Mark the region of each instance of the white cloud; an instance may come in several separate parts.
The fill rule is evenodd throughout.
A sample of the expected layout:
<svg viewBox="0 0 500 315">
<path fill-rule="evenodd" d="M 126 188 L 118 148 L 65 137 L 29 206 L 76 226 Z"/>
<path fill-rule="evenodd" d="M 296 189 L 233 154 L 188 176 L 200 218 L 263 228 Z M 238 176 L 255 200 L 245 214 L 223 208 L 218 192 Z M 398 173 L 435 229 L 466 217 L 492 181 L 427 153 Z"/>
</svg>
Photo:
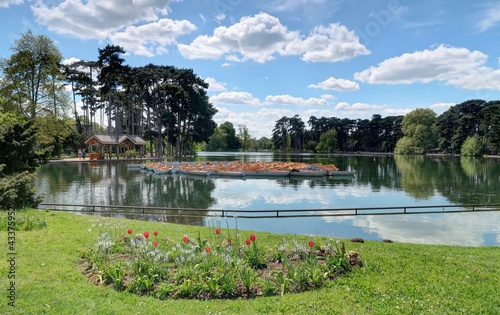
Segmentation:
<svg viewBox="0 0 500 315">
<path fill-rule="evenodd" d="M 373 66 L 363 71 L 355 73 L 354 77 L 360 81 L 375 84 L 398 84 L 427 83 L 435 81 L 443 81 L 445 84 L 473 90 L 486 89 L 500 89 L 500 70 L 489 68 L 485 66 L 488 56 L 478 51 L 471 51 L 466 48 L 458 48 L 441 45 L 436 48 L 429 50 L 417 51 L 413 53 L 406 53 L 400 56 L 385 60 L 376 66 Z"/>
<path fill-rule="evenodd" d="M 286 27 L 281 24 L 277 18 L 265 13 L 261 13 L 251 17 L 244 17 L 237 23 L 229 27 L 222 26 L 215 29 L 212 36 L 203 35 L 198 37 L 189 45 L 179 44 L 179 50 L 182 55 L 189 59 L 218 59 L 227 54 L 233 55 L 237 52 L 245 59 L 250 59 L 260 63 L 266 62 L 275 58 L 275 54 L 283 49 L 286 43 L 298 37 L 297 32 L 289 32 Z"/>
<path fill-rule="evenodd" d="M 217 82 L 216 79 L 211 77 L 207 77 L 204 81 L 209 84 L 209 86 L 208 90 L 211 91 L 219 92 L 227 90 L 226 89 L 226 83 Z"/>
<path fill-rule="evenodd" d="M 224 107 L 217 106 L 218 111 L 213 120 L 219 125 L 229 120 L 234 126 L 243 125 L 247 127 L 250 134 L 253 137 L 259 138 L 264 136 L 266 137 L 270 137 L 271 131 L 274 127 L 277 119 L 281 118 L 283 116 L 292 116 L 296 113 L 290 110 L 276 109 L 271 109 L 263 108 L 257 112 L 237 112 Z"/>
<path fill-rule="evenodd" d="M 433 108 L 442 110 L 446 110 L 450 108 L 451 106 L 455 106 L 457 104 L 455 103 L 436 103 L 431 105 L 430 108 Z"/>
<path fill-rule="evenodd" d="M 250 93 L 246 92 L 222 92 L 222 93 L 210 97 L 210 101 L 215 104 L 236 105 L 251 105 L 255 106 L 258 105 L 262 105 L 258 98 L 253 97 Z"/>
<path fill-rule="evenodd" d="M 76 37 L 82 39 L 110 40 L 115 44 L 124 47 L 126 51 L 139 55 L 151 57 L 168 51 L 166 47 L 176 43 L 177 37 L 190 33 L 196 29 L 195 25 L 186 20 L 175 21 L 170 19 L 162 18 L 168 11 L 169 0 L 146 0 L 122 1 L 116 0 L 104 1 L 90 0 L 86 1 L 78 0 L 66 0 L 54 6 L 50 6 L 40 1 L 31 7 L 34 15 L 39 23 L 46 25 L 48 29 L 57 33 Z"/>
<path fill-rule="evenodd" d="M 388 116 L 403 116 L 414 110 L 414 108 L 412 109 L 407 109 L 409 108 L 403 109 L 397 109 L 389 108 L 382 111 Z"/>
<path fill-rule="evenodd" d="M 386 107 L 385 105 L 375 105 L 363 103 L 358 102 L 351 104 L 347 102 L 340 102 L 335 106 L 334 110 L 342 113 L 341 116 L 346 117 L 367 118 L 376 113 L 382 112 Z"/>
<path fill-rule="evenodd" d="M 115 44 L 121 46 L 127 51 L 132 51 L 137 55 L 141 55 L 151 57 L 165 52 L 165 47 L 175 43 L 178 36 L 188 34 L 196 29 L 196 26 L 187 20 L 177 21 L 169 19 L 160 19 L 158 21 L 138 26 L 129 26 L 123 30 L 109 35 L 110 40 Z"/>
<path fill-rule="evenodd" d="M 62 34 L 70 35 L 84 39 L 106 39 L 110 34 L 119 30 L 125 25 L 130 25 L 141 22 L 151 22 L 159 19 L 159 15 L 163 15 L 167 13 L 167 7 L 170 1 L 166 0 L 152 0 L 130 1 L 110 0 L 106 1 L 90 0 L 84 2 L 80 0 L 65 0 L 56 6 L 50 7 L 41 2 L 31 7 L 34 15 L 39 23 L 46 25 L 52 31 Z"/>
<path fill-rule="evenodd" d="M 219 59 L 224 57 L 229 60 L 238 62 L 248 60 L 252 60 L 259 63 L 263 63 L 275 59 L 277 55 L 300 55 L 303 61 L 318 62 L 335 62 L 350 59 L 370 52 L 359 43 L 359 39 L 353 31 L 349 31 L 344 25 L 332 24 L 328 26 L 318 26 L 309 36 L 302 40 L 299 32 L 288 30 L 286 26 L 282 25 L 279 19 L 266 13 L 260 13 L 254 16 L 241 18 L 240 21 L 229 27 L 221 26 L 215 29 L 212 36 L 204 35 L 197 37 L 190 45 L 182 44 L 178 45 L 179 52 L 187 59 Z"/>
<path fill-rule="evenodd" d="M 335 115 L 333 111 L 326 109 L 311 109 L 303 112 L 305 118 L 306 117 L 307 121 L 311 116 L 320 117 L 334 117 Z"/>
<path fill-rule="evenodd" d="M 71 58 L 65 59 L 62 61 L 63 66 L 64 65 L 70 65 L 77 62 L 81 61 L 81 59 L 80 58 L 72 57 Z"/>
<path fill-rule="evenodd" d="M 226 15 L 224 13 L 220 12 L 217 15 L 216 13 L 215 20 L 219 25 L 226 17 Z"/>
<path fill-rule="evenodd" d="M 360 89 L 359 83 L 352 81 L 344 79 L 339 79 L 331 77 L 330 77 L 324 81 L 321 82 L 316 84 L 312 84 L 307 87 L 312 88 L 314 88 L 327 90 L 342 91 L 356 91 Z"/>
<path fill-rule="evenodd" d="M 486 9 L 483 16 L 482 17 L 478 19 L 478 25 L 481 32 L 486 31 L 493 27 L 497 26 L 500 22 L 500 6 L 499 2 L 494 4 L 490 4 Z"/>
<path fill-rule="evenodd" d="M 270 95 L 265 98 L 265 102 L 269 104 L 283 105 L 302 106 L 328 106 L 328 101 L 324 98 L 312 98 L 306 99 L 295 97 L 288 95 Z"/>
<path fill-rule="evenodd" d="M 0 0 L 0 8 L 7 8 L 11 5 L 18 5 L 23 3 L 25 1 L 23 0 Z"/>
<path fill-rule="evenodd" d="M 360 42 L 354 31 L 350 31 L 344 26 L 337 23 L 326 26 L 317 26 L 310 35 L 303 40 L 296 40 L 287 45 L 286 50 L 288 54 L 298 55 L 302 55 L 301 59 L 307 62 L 336 62 L 351 59 L 361 55 L 367 55 L 371 53 Z"/>
</svg>

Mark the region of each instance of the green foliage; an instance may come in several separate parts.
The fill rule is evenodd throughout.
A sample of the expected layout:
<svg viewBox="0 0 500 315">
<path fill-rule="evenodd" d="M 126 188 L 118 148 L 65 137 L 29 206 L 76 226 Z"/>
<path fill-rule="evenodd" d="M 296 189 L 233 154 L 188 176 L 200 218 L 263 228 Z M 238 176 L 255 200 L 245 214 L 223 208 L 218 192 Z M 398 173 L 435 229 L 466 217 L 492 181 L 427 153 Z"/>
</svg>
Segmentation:
<svg viewBox="0 0 500 315">
<path fill-rule="evenodd" d="M 405 115 L 402 124 L 402 130 L 404 134 L 404 138 L 401 138 L 396 145 L 395 153 L 402 154 L 420 154 L 428 152 L 431 149 L 436 147 L 437 143 L 437 137 L 434 128 L 436 117 L 435 112 L 430 109 L 423 109 L 419 108 Z"/>
<path fill-rule="evenodd" d="M 2 68 L 4 75 L 2 82 L 8 83 L 2 85 L 2 95 L 6 96 L 10 110 L 15 110 L 17 114 L 21 114 L 31 120 L 33 120 L 50 107 L 53 113 L 57 115 L 57 108 L 68 104 L 62 80 L 63 78 L 59 66 L 62 56 L 60 52 L 51 39 L 42 35 L 35 35 L 30 31 L 21 35 L 21 38 L 15 41 L 11 48 L 13 52 L 9 59 L 5 60 Z"/>
<path fill-rule="evenodd" d="M 248 132 L 248 128 L 244 125 L 239 125 L 238 128 L 238 133 L 237 137 L 240 144 L 240 146 L 241 150 L 245 152 L 254 150 L 252 140 Z"/>
<path fill-rule="evenodd" d="M 240 142 L 237 137 L 235 128 L 231 122 L 227 121 L 220 125 L 221 126 L 216 127 L 214 133 L 210 137 L 206 148 L 208 152 L 209 151 L 229 151 L 236 150 L 240 148 Z"/>
<path fill-rule="evenodd" d="M 207 143 L 206 150 L 209 151 L 224 151 L 228 150 L 228 135 L 225 130 L 224 130 L 218 126 L 215 130 L 214 134 L 209 138 L 209 142 Z"/>
<path fill-rule="evenodd" d="M 481 156 L 483 152 L 484 148 L 484 147 L 481 141 L 478 136 L 473 136 L 475 137 L 469 137 L 467 138 L 462 146 L 461 151 L 461 155 L 464 156 Z"/>
<path fill-rule="evenodd" d="M 287 247 L 288 242 L 285 238 L 281 244 L 281 256 L 284 260 L 281 267 L 268 267 L 268 262 L 272 261 L 276 263 L 276 258 L 268 258 L 264 249 L 258 246 L 255 235 L 251 234 L 243 245 L 238 245 L 239 236 L 235 236 L 235 245 L 221 236 L 221 229 L 217 228 L 215 238 L 204 239 L 199 231 L 197 238 L 189 238 L 186 234 L 181 243 L 159 237 L 165 232 L 160 231 L 157 236 L 150 235 L 146 238 L 141 235 L 132 236 L 132 231 L 127 231 L 128 236 L 122 235 L 117 236 L 115 230 L 106 231 L 105 225 L 99 224 L 100 229 L 97 242 L 93 248 L 85 253 L 85 258 L 93 268 L 91 277 L 112 286 L 119 291 L 123 290 L 141 295 L 149 295 L 162 299 L 169 297 L 178 298 L 212 298 L 256 297 L 258 292 L 264 292 L 267 296 L 289 292 L 301 292 L 316 288 L 350 270 L 342 267 L 349 263 L 344 251 L 340 252 L 329 242 L 322 247 L 325 252 L 320 255 L 319 248 L 307 248 L 303 241 L 294 240 L 294 250 Z M 332 263 L 325 263 L 329 255 L 337 257 L 336 262 L 344 261 L 332 274 L 329 270 Z M 223 231 L 230 235 L 233 231 Z"/>
<path fill-rule="evenodd" d="M 7 231 L 9 227 L 9 222 L 14 222 L 13 228 L 17 231 L 31 231 L 43 229 L 47 227 L 47 222 L 44 216 L 37 212 L 26 211 L 22 210 L 18 210 L 16 211 L 0 211 L 0 231 Z M 12 227 L 11 223 L 10 227 Z"/>
<path fill-rule="evenodd" d="M 496 153 L 500 152 L 500 101 L 493 101 L 487 103 L 481 110 L 481 120 L 479 134 L 484 134 L 485 148 L 488 153 Z"/>
<path fill-rule="evenodd" d="M 422 148 L 418 146 L 418 144 L 415 139 L 409 137 L 404 137 L 400 138 L 396 145 L 395 152 L 397 154 L 420 154 L 424 153 L 423 149 Z"/>
<path fill-rule="evenodd" d="M 491 123 L 493 121 L 488 121 L 488 117 L 484 115 L 483 111 L 487 105 L 486 101 L 477 99 L 475 100 L 469 100 L 451 107 L 437 118 L 436 125 L 437 133 L 439 136 L 439 146 L 444 152 L 456 154 L 461 152 L 462 146 L 468 137 L 472 137 L 480 132 L 480 128 L 485 130 L 489 129 L 480 121 Z"/>
<path fill-rule="evenodd" d="M 332 129 L 320 135 L 320 140 L 318 144 L 315 149 L 319 152 L 325 152 L 330 153 L 336 151 L 338 148 L 337 135 L 336 131 Z"/>
<path fill-rule="evenodd" d="M 273 149 L 273 145 L 272 140 L 266 137 L 261 137 L 255 141 L 255 150 L 258 151 L 270 151 Z"/>
<path fill-rule="evenodd" d="M 11 114 L 0 114 L 0 209 L 18 209 L 26 207 L 36 207 L 41 201 L 41 197 L 37 197 L 35 192 L 32 186 L 32 182 L 36 168 L 42 162 L 46 160 L 48 155 L 46 151 L 38 152 L 37 130 L 33 126 L 33 122 L 17 118 Z"/>
</svg>

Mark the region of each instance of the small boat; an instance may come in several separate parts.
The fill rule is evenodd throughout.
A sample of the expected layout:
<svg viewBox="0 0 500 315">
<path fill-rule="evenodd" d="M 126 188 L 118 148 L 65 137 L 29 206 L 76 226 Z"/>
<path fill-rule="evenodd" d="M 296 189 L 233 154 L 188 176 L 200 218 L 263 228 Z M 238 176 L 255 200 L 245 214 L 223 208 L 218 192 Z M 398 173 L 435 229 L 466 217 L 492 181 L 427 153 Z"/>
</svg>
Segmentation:
<svg viewBox="0 0 500 315">
<path fill-rule="evenodd" d="M 173 167 L 171 166 L 163 165 L 165 166 L 159 166 L 155 168 L 153 168 L 153 172 L 157 174 L 170 174 L 172 171 Z"/>
<path fill-rule="evenodd" d="M 183 169 L 182 173 L 190 175 L 199 176 L 205 176 L 203 177 L 210 176 L 211 172 L 206 170 L 200 169 Z"/>
<path fill-rule="evenodd" d="M 212 171 L 210 175 L 211 176 L 230 177 L 242 177 L 246 174 L 244 172 L 238 171 Z"/>
</svg>

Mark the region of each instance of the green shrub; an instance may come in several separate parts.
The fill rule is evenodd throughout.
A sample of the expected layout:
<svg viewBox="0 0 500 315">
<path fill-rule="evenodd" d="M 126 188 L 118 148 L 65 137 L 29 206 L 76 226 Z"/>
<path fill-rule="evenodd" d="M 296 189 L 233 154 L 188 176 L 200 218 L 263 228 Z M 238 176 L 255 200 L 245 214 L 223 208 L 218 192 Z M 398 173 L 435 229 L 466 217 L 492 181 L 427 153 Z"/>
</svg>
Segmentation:
<svg viewBox="0 0 500 315">
<path fill-rule="evenodd" d="M 468 137 L 465 141 L 461 148 L 461 155 L 464 156 L 481 156 L 483 152 L 484 148 L 484 147 L 480 140 L 478 136 L 473 136 L 475 137 Z"/>
</svg>

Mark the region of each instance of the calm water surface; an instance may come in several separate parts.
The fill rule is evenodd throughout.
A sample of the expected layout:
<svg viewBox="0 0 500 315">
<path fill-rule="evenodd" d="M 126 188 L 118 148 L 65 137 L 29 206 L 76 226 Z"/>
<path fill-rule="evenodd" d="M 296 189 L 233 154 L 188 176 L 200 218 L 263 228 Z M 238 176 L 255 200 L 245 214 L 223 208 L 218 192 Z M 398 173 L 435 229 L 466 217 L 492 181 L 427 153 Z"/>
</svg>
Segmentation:
<svg viewBox="0 0 500 315">
<path fill-rule="evenodd" d="M 490 203 L 500 203 L 500 159 L 476 159 L 433 157 L 328 157 L 309 154 L 297 155 L 279 155 L 267 153 L 202 153 L 194 160 L 199 161 L 227 161 L 231 160 L 254 161 L 299 161 L 309 163 L 333 163 L 343 170 L 356 170 L 356 176 L 309 179 L 248 179 L 204 178 L 181 175 L 157 175 L 135 170 L 128 170 L 126 162 L 89 162 L 53 163 L 41 166 L 36 181 L 39 193 L 44 195 L 47 203 L 150 206 L 212 210 L 246 209 L 251 210 L 304 209 L 317 209 L 379 207 Z M 394 241 L 431 244 L 500 246 L 500 210 L 490 212 L 442 214 L 377 216 L 370 215 L 335 217 L 249 219 L 207 219 L 202 216 L 180 217 L 167 214 L 139 217 L 121 214 L 117 216 L 148 220 L 154 220 L 195 225 L 217 225 L 280 233 L 320 235 L 344 238 L 358 237 L 375 240 L 390 239 Z"/>
</svg>

